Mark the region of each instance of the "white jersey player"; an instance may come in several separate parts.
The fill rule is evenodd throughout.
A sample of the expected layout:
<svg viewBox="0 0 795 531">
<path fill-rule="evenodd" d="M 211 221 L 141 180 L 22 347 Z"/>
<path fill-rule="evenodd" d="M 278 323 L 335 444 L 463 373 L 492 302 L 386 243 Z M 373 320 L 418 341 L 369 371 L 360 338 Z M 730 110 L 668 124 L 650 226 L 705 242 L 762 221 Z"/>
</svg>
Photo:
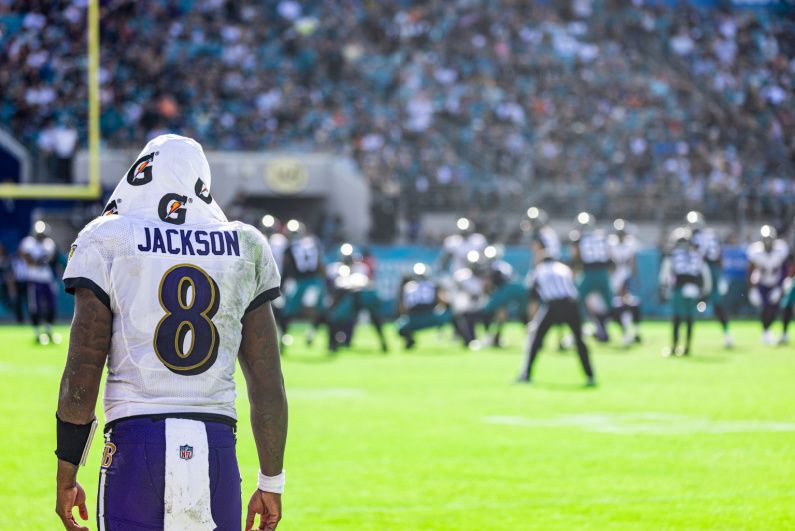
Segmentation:
<svg viewBox="0 0 795 531">
<path fill-rule="evenodd" d="M 472 251 L 482 254 L 488 244 L 486 238 L 481 234 L 472 231 L 473 226 L 471 221 L 465 218 L 460 218 L 457 222 L 457 226 L 460 232 L 459 234 L 448 236 L 444 241 L 444 251 L 445 255 L 441 270 L 446 270 L 449 261 L 450 263 L 450 271 L 456 271 L 468 267 L 469 263 L 467 257 Z"/>
<path fill-rule="evenodd" d="M 625 332 L 624 341 L 627 345 L 630 341 L 640 342 L 640 299 L 632 293 L 630 282 L 635 272 L 636 266 L 636 257 L 638 250 L 638 242 L 632 234 L 628 234 L 627 225 L 623 219 L 616 219 L 613 224 L 615 232 L 608 236 L 608 252 L 612 265 L 610 280 L 613 294 L 613 306 Z"/>
<path fill-rule="evenodd" d="M 777 238 L 776 230 L 772 226 L 764 225 L 760 231 L 762 239 L 748 246 L 747 255 L 749 266 L 748 272 L 749 294 L 749 301 L 755 306 L 761 308 L 761 318 L 763 329 L 762 342 L 769 345 L 775 344 L 769 329 L 778 314 L 779 304 L 783 291 L 783 283 L 786 276 L 785 265 L 789 255 L 789 247 L 785 241 Z"/>
<path fill-rule="evenodd" d="M 88 432 L 75 441 L 77 430 L 88 429 L 94 408 L 90 394 L 77 397 L 70 390 L 79 387 L 97 390 L 106 355 L 108 374 L 104 390 L 106 445 L 101 472 L 98 506 L 99 530 L 109 529 L 118 520 L 140 528 L 209 530 L 241 528 L 239 479 L 224 484 L 222 470 L 238 469 L 234 452 L 216 450 L 233 447 L 236 420 L 234 375 L 238 358 L 249 385 L 252 425 L 258 447 L 274 444 L 272 457 L 262 451 L 259 489 L 252 498 L 256 513 L 279 513 L 286 409 L 274 320 L 268 303 L 279 295 L 280 276 L 263 233 L 241 222 L 229 222 L 210 193 L 210 168 L 198 142 L 171 134 L 151 140 L 114 192 L 105 214 L 85 227 L 73 245 L 64 277 L 65 289 L 76 296 L 75 320 L 58 411 L 59 480 L 74 480 L 81 449 L 91 444 Z M 70 519 L 71 507 L 76 495 L 73 490 L 59 491 L 59 514 Z M 165 478 L 164 490 L 148 489 L 152 482 L 140 480 L 141 475 Z M 98 366 L 88 376 L 73 367 Z M 103 347 L 90 343 L 104 334 L 108 335 Z M 267 364 L 275 374 L 269 378 L 260 372 Z M 213 494 L 209 484 L 218 484 Z"/>
<path fill-rule="evenodd" d="M 49 235 L 50 230 L 48 225 L 41 220 L 34 222 L 34 232 L 32 236 L 28 236 L 22 240 L 19 246 L 19 253 L 26 265 L 28 308 L 34 328 L 36 340 L 40 343 L 47 344 L 50 340 L 56 343 L 60 343 L 62 337 L 57 333 L 53 333 L 52 326 L 55 317 L 56 299 L 54 288 L 54 279 L 53 266 L 57 252 L 56 245 Z M 43 320 L 45 328 L 45 333 L 39 334 L 39 326 Z"/>
</svg>

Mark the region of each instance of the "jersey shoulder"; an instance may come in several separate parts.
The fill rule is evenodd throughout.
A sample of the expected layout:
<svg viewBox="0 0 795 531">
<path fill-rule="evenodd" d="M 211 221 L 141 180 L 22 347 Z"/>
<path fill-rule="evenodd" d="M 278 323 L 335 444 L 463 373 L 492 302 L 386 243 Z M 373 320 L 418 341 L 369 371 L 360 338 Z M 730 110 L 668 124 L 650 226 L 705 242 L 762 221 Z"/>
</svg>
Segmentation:
<svg viewBox="0 0 795 531">
<path fill-rule="evenodd" d="M 764 253 L 764 246 L 763 242 L 759 241 L 751 244 L 747 247 L 746 253 L 750 259 Z"/>
<path fill-rule="evenodd" d="M 257 263 L 262 263 L 267 260 L 271 254 L 270 249 L 270 244 L 267 237 L 258 229 L 248 224 L 238 221 L 226 222 L 220 224 L 234 230 L 239 230 L 241 237 L 241 259 Z"/>
<path fill-rule="evenodd" d="M 115 215 L 97 217 L 86 225 L 79 234 L 75 244 L 84 242 L 89 245 L 96 246 L 98 250 L 105 258 L 129 255 L 134 245 L 133 221 L 123 216 Z"/>
</svg>

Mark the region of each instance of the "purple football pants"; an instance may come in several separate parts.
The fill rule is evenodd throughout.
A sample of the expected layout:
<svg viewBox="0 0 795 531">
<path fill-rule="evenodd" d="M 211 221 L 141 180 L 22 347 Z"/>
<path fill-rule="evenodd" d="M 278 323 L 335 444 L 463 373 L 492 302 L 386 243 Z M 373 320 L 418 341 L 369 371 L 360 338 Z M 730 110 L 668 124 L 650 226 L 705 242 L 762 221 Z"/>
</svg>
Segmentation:
<svg viewBox="0 0 795 531">
<path fill-rule="evenodd" d="M 97 510 L 97 523 L 99 531 L 121 531 L 164 530 L 165 447 L 165 421 L 143 418 L 120 421 L 106 435 L 106 442 L 100 474 Z M 235 450 L 236 437 L 232 428 L 225 424 L 205 421 L 209 450 L 209 469 L 212 517 L 217 526 L 216 531 L 239 531 L 241 527 L 241 480 Z"/>
</svg>

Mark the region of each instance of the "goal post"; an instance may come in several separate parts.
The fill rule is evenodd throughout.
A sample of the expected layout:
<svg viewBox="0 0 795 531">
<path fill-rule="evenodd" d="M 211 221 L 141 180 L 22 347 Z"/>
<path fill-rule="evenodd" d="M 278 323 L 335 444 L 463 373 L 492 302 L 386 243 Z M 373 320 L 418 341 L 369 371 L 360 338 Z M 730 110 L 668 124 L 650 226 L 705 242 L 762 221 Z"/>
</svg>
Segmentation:
<svg viewBox="0 0 795 531">
<path fill-rule="evenodd" d="M 100 109 L 99 90 L 99 0 L 88 0 L 88 15 L 87 22 L 88 44 L 88 87 L 89 91 L 88 112 L 89 131 L 88 136 L 89 165 L 88 170 L 89 176 L 88 183 L 79 185 L 36 183 L 0 183 L 0 198 L 31 199 L 76 199 L 91 200 L 100 198 L 102 192 L 100 184 L 99 167 L 99 152 L 100 130 L 99 113 Z"/>
</svg>

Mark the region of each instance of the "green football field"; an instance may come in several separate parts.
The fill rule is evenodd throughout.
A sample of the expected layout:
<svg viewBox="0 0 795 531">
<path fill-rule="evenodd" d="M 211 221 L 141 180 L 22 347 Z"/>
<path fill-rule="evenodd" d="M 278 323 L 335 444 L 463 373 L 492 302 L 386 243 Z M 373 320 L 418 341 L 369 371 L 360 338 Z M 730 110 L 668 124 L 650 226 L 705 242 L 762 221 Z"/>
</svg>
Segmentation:
<svg viewBox="0 0 795 531">
<path fill-rule="evenodd" d="M 533 386 L 511 384 L 521 360 L 522 328 L 514 324 L 509 331 L 510 347 L 469 352 L 451 342 L 449 329 L 440 341 L 435 331 L 419 334 L 417 349 L 404 353 L 392 329 L 390 355 L 375 351 L 376 340 L 366 325 L 359 328 L 353 349 L 327 357 L 321 333 L 312 349 L 305 347 L 299 334 L 283 361 L 290 411 L 282 530 L 637 529 L 783 529 L 795 527 L 795 347 L 761 347 L 757 323 L 733 323 L 736 348 L 724 351 L 717 323 L 699 323 L 691 358 L 662 358 L 659 353 L 670 333 L 667 323 L 645 324 L 646 343 L 627 350 L 604 344 L 592 348 L 600 386 L 588 390 L 575 355 L 548 349 L 539 357 Z M 0 416 L 3 428 L 0 440 L 0 500 L 0 529 L 59 529 L 54 511 L 55 443 L 54 411 L 67 345 L 34 346 L 30 328 L 0 327 Z M 253 491 L 258 467 L 249 427 L 240 422 L 238 448 L 244 503 Z M 89 494 L 90 526 L 93 530 L 99 464 L 103 444 L 96 438 L 87 467 L 78 476 Z M 247 405 L 244 397 L 238 403 L 239 418 L 247 419 Z"/>
</svg>

